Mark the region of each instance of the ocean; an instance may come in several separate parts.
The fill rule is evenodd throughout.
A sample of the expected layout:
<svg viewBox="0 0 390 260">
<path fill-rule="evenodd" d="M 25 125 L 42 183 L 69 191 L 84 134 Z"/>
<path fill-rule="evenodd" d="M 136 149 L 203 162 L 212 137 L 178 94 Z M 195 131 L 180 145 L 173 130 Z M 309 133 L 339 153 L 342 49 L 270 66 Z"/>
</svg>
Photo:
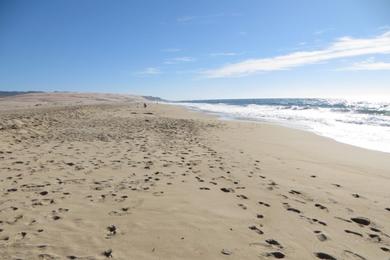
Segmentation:
<svg viewBox="0 0 390 260">
<path fill-rule="evenodd" d="M 195 100 L 179 102 L 174 102 L 174 104 L 217 115 L 224 119 L 245 120 L 274 123 L 289 127 L 296 128 L 312 132 L 322 136 L 328 137 L 340 142 L 368 149 L 386 152 L 390 152 L 390 102 L 351 101 L 336 99 L 288 99 L 232 99 L 210 100 Z"/>
</svg>

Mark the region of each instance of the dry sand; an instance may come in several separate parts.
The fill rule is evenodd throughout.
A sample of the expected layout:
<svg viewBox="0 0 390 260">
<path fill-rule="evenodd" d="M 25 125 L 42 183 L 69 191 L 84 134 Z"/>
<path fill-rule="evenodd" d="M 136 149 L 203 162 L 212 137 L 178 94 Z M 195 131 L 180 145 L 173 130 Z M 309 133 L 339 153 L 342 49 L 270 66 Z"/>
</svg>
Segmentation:
<svg viewBox="0 0 390 260">
<path fill-rule="evenodd" d="M 141 98 L 117 95 L 57 93 L 53 94 L 33 94 L 0 99 L 0 259 L 124 259 L 390 259 L 390 155 L 357 148 L 304 132 L 266 124 L 220 121 L 211 117 L 172 106 L 151 104 L 144 110 Z"/>
</svg>

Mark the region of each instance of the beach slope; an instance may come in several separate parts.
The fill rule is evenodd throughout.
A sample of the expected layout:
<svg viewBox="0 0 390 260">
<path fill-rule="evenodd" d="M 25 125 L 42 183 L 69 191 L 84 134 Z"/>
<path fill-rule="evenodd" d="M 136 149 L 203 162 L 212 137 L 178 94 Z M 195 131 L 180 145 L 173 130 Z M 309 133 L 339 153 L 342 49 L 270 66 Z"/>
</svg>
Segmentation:
<svg viewBox="0 0 390 260">
<path fill-rule="evenodd" d="M 217 120 L 216 118 L 177 107 L 149 102 L 143 108 L 144 99 L 132 96 L 72 93 L 39 93 L 0 98 L 0 259 L 121 259 L 390 259 L 390 155 L 349 146 L 310 133 L 267 124 Z"/>
</svg>

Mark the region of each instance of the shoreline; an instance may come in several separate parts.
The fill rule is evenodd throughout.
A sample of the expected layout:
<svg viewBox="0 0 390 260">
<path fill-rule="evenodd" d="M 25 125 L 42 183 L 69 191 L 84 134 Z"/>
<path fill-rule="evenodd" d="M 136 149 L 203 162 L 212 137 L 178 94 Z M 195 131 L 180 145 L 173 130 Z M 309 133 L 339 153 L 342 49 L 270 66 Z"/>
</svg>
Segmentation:
<svg viewBox="0 0 390 260">
<path fill-rule="evenodd" d="M 287 128 L 291 129 L 298 130 L 314 134 L 318 136 L 330 139 L 339 143 L 349 145 L 358 148 L 370 151 L 383 153 L 390 154 L 390 151 L 385 151 L 366 147 L 357 145 L 350 143 L 341 141 L 333 137 L 325 135 L 310 129 L 307 127 L 295 125 L 293 123 L 287 124 L 289 123 L 278 122 L 275 120 L 274 122 L 265 120 L 246 118 L 241 118 L 227 115 L 223 115 L 223 113 L 213 112 L 208 111 L 197 108 L 192 108 L 186 105 L 176 105 L 173 103 L 166 103 L 166 105 L 171 105 L 175 106 L 184 107 L 189 110 L 209 115 L 214 116 L 219 120 L 230 121 L 234 121 L 249 122 L 263 124 L 273 125 Z"/>
<path fill-rule="evenodd" d="M 312 131 L 291 127 L 285 126 L 277 123 L 267 122 L 263 122 L 251 120 L 243 120 L 235 119 L 227 120 L 221 119 L 218 114 L 214 114 L 199 110 L 193 110 L 184 106 L 178 106 L 170 104 L 157 104 L 165 106 L 166 105 L 175 107 L 183 110 L 190 113 L 190 115 L 196 114 L 195 118 L 202 118 L 215 120 L 229 124 L 233 124 L 237 123 L 242 126 L 247 124 L 248 125 L 252 125 L 262 127 L 266 127 L 270 129 L 270 131 L 276 130 L 288 136 L 298 136 L 304 139 L 310 139 L 314 143 L 326 144 L 326 145 L 331 147 L 328 149 L 342 149 L 355 154 L 356 152 L 362 156 L 366 156 L 373 157 L 378 156 L 384 158 L 390 158 L 390 153 L 365 148 L 346 143 L 340 142 L 330 137 L 324 136 L 316 133 Z"/>
</svg>

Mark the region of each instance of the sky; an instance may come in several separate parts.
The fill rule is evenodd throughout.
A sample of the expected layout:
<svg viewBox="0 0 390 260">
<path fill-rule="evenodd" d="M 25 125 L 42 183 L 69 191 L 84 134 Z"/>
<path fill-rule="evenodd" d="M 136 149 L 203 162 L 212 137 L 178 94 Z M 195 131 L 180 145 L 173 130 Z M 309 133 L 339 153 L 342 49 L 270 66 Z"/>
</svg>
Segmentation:
<svg viewBox="0 0 390 260">
<path fill-rule="evenodd" d="M 170 0 L 162 1 L 140 0 L 125 1 L 91 0 L 0 0 L 0 91 L 66 91 L 123 93 L 157 96 L 172 100 L 235 98 L 312 97 L 320 97 L 390 100 L 390 1 L 386 0 L 299 0 L 295 1 L 273 0 L 266 1 L 254 0 Z"/>
</svg>

